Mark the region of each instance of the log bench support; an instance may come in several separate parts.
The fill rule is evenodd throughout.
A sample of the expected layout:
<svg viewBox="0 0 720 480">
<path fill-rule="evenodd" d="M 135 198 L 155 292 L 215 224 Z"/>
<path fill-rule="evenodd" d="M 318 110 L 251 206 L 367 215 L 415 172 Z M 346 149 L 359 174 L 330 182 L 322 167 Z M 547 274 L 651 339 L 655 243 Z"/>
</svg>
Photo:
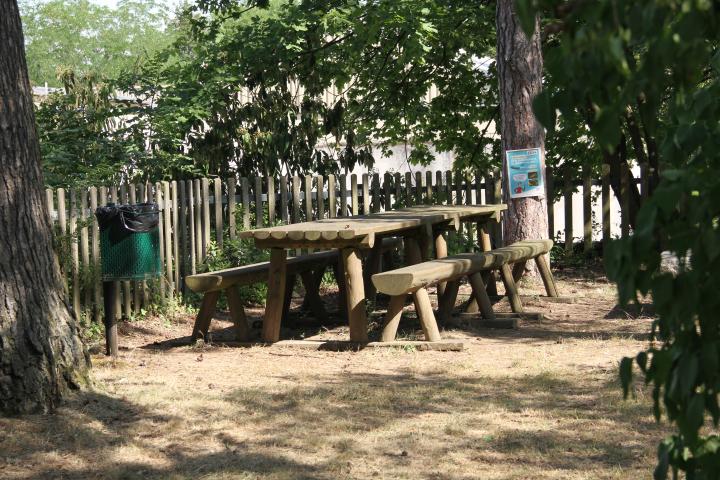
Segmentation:
<svg viewBox="0 0 720 480">
<path fill-rule="evenodd" d="M 406 238 L 407 267 L 374 275 L 372 279 L 378 292 L 391 295 L 391 301 L 385 319 L 381 341 L 394 341 L 407 295 L 411 295 L 427 341 L 439 341 L 440 337 L 436 320 L 431 307 L 426 287 L 432 284 L 444 284 L 444 290 L 438 296 L 438 318 L 442 321 L 449 320 L 457 298 L 460 278 L 467 277 L 472 287 L 473 294 L 472 298 L 481 314 L 483 324 L 489 326 L 497 325 L 503 328 L 516 328 L 517 320 L 500 318 L 494 313 L 488 291 L 487 281 L 494 281 L 492 271 L 497 270 L 503 282 L 513 312 L 518 315 L 524 312 L 511 265 L 524 263 L 531 259 L 537 262 L 549 297 L 557 297 L 557 290 L 548 265 L 544 257 L 552 247 L 552 240 L 529 240 L 518 242 L 510 246 L 485 252 L 457 255 L 419 263 L 418 258 L 417 243 Z"/>
</svg>

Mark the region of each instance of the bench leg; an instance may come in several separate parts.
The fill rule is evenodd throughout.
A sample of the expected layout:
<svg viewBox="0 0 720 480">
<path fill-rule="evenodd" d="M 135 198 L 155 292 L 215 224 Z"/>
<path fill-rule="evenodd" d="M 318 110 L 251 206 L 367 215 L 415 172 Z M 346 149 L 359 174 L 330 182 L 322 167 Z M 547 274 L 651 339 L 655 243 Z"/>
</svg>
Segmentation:
<svg viewBox="0 0 720 480">
<path fill-rule="evenodd" d="M 328 319 L 327 311 L 325 309 L 321 298 L 319 295 L 319 286 L 324 270 L 320 270 L 317 272 L 306 271 L 300 274 L 305 290 L 305 296 L 303 306 L 312 312 L 316 319 L 322 323 L 326 323 Z"/>
<path fill-rule="evenodd" d="M 200 338 L 204 339 L 207 335 L 211 320 L 214 314 L 220 291 L 213 291 L 211 292 L 206 292 L 203 297 L 200 308 L 197 315 L 192 334 L 192 340 L 194 341 Z"/>
<path fill-rule="evenodd" d="M 490 320 L 494 320 L 495 316 L 490 299 L 487 292 L 485 285 L 482 279 L 482 275 L 478 272 L 477 272 L 469 276 L 469 279 L 472 286 L 475 299 L 479 307 L 479 309 L 484 319 Z"/>
<path fill-rule="evenodd" d="M 423 287 L 414 292 L 413 295 L 415 302 L 418 307 L 417 314 L 421 324 L 425 337 L 425 341 L 440 341 L 440 334 L 433 311 L 430 299 L 427 290 Z"/>
<path fill-rule="evenodd" d="M 526 263 L 528 263 L 524 260 L 518 262 L 513 265 L 512 272 L 513 279 L 516 283 L 520 281 L 522 278 L 525 272 Z"/>
<path fill-rule="evenodd" d="M 391 297 L 386 315 L 385 316 L 383 329 L 381 337 L 381 342 L 389 342 L 395 339 L 400 320 L 402 315 L 403 309 L 407 295 L 403 294 Z"/>
<path fill-rule="evenodd" d="M 370 251 L 366 261 L 366 266 L 364 270 L 364 284 L 367 300 L 374 303 L 376 300 L 376 296 L 377 292 L 371 280 L 372 275 L 379 272 L 381 264 L 383 243 L 381 238 L 376 238 L 373 248 Z"/>
<path fill-rule="evenodd" d="M 537 257 L 536 256 L 535 261 L 537 266 L 544 284 L 548 297 L 559 297 L 554 279 L 545 255 L 541 255 Z"/>
<path fill-rule="evenodd" d="M 233 286 L 225 290 L 227 298 L 230 315 L 235 327 L 236 341 L 245 342 L 249 341 L 250 333 L 247 320 L 241 300 L 236 287 Z"/>
<path fill-rule="evenodd" d="M 459 280 L 452 280 L 446 284 L 445 290 L 442 296 L 439 296 L 438 304 L 438 320 L 441 324 L 449 321 L 456 301 L 460 283 Z"/>
<path fill-rule="evenodd" d="M 414 265 L 423 261 L 422 256 L 421 247 L 417 238 L 413 236 L 406 236 L 404 239 L 404 261 L 406 266 Z M 419 311 L 419 306 L 414 295 L 412 296 L 416 312 Z"/>
<path fill-rule="evenodd" d="M 280 329 L 285 297 L 285 289 L 287 266 L 286 264 L 287 254 L 286 250 L 282 248 L 272 248 L 271 251 L 268 282 L 268 290 L 266 304 L 265 315 L 263 323 L 262 337 L 265 342 L 278 342 L 280 335 Z"/>
<path fill-rule="evenodd" d="M 500 273 L 505 287 L 506 293 L 511 305 L 512 311 L 515 313 L 523 313 L 523 308 L 522 303 L 510 268 L 508 264 L 500 266 Z"/>
<path fill-rule="evenodd" d="M 488 252 L 492 250 L 492 245 L 490 236 L 488 232 L 488 223 L 478 223 L 478 231 L 479 243 L 483 252 Z M 489 295 L 497 295 L 496 277 L 494 271 L 490 270 L 484 273 L 483 280 L 487 287 L 487 291 Z"/>
<path fill-rule="evenodd" d="M 287 319 L 288 317 L 292 299 L 292 296 L 296 282 L 296 274 L 292 274 L 287 276 L 285 290 L 285 295 L 284 299 L 282 315 L 282 319 Z"/>
</svg>

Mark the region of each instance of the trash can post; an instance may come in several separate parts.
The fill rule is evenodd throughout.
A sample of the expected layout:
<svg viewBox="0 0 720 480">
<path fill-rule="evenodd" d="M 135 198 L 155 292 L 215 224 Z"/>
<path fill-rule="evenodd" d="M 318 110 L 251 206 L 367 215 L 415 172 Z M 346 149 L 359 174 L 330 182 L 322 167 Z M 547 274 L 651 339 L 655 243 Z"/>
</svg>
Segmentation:
<svg viewBox="0 0 720 480">
<path fill-rule="evenodd" d="M 103 281 L 103 287 L 104 307 L 105 315 L 104 322 L 105 326 L 106 346 L 106 355 L 111 355 L 116 358 L 118 354 L 117 319 L 117 307 L 116 300 L 118 296 L 120 285 L 119 281 Z"/>
</svg>

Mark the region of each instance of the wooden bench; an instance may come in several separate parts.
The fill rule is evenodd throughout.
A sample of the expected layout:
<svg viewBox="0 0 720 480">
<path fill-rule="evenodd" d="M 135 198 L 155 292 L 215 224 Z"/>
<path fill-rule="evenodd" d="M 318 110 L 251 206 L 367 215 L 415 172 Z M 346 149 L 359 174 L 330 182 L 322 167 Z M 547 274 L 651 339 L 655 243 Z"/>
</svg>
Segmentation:
<svg viewBox="0 0 720 480">
<path fill-rule="evenodd" d="M 237 341 L 248 342 L 250 334 L 243 305 L 236 287 L 267 282 L 270 270 L 270 261 L 257 263 L 223 270 L 192 275 L 185 277 L 185 283 L 192 291 L 204 294 L 194 325 L 192 335 L 192 341 L 206 336 L 221 292 L 225 292 L 231 319 L 235 327 Z M 290 258 L 287 259 L 285 298 L 283 308 L 283 317 L 287 316 L 296 279 L 300 275 L 305 291 L 303 307 L 308 308 L 319 321 L 328 317 L 319 295 L 319 289 L 323 274 L 328 267 L 333 267 L 338 277 L 338 263 L 339 255 L 337 250 L 328 250 Z M 379 253 L 384 253 L 399 247 L 402 243 L 401 238 L 384 238 L 375 250 Z M 342 277 L 337 279 L 341 290 L 343 285 Z"/>
<path fill-rule="evenodd" d="M 390 341 L 394 340 L 406 299 L 408 294 L 412 295 L 420 322 L 427 341 L 437 341 L 441 339 L 426 286 L 446 281 L 444 292 L 438 301 L 438 314 L 443 320 L 450 316 L 456 300 L 461 278 L 467 277 L 472 287 L 474 297 L 484 318 L 491 321 L 496 318 L 486 288 L 487 274 L 493 270 L 498 270 L 503 281 L 513 312 L 521 313 L 523 308 L 510 265 L 523 265 L 530 260 L 535 260 L 544 283 L 548 296 L 557 297 L 557 291 L 549 266 L 544 256 L 552 247 L 553 242 L 549 240 L 525 240 L 506 247 L 499 248 L 488 252 L 461 254 L 433 260 L 373 275 L 372 280 L 378 291 L 391 296 L 382 334 L 382 341 Z"/>
</svg>

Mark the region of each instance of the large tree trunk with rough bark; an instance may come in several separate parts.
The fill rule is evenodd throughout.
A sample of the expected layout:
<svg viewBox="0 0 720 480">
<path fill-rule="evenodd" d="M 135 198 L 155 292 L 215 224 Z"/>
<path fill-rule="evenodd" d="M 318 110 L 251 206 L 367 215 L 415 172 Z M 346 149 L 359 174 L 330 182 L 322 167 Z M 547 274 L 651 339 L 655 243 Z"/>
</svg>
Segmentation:
<svg viewBox="0 0 720 480">
<path fill-rule="evenodd" d="M 499 82 L 501 121 L 501 140 L 503 156 L 503 170 L 504 200 L 509 206 L 504 218 L 504 240 L 506 244 L 529 238 L 547 238 L 548 231 L 546 198 L 531 197 L 510 199 L 504 151 L 508 150 L 539 147 L 544 149 L 544 129 L 536 119 L 532 110 L 532 100 L 542 89 L 542 55 L 538 21 L 532 38 L 528 38 L 523 31 L 514 12 L 513 0 L 498 0 L 496 12 L 497 42 L 497 65 Z"/>
<path fill-rule="evenodd" d="M 75 322 L 64 300 L 59 266 L 53 251 L 51 227 L 44 199 L 38 139 L 36 133 L 31 91 L 27 71 L 20 18 L 16 0 L 0 0 L 0 311 L 0 412 L 9 414 L 52 410 L 67 391 L 81 386 L 86 380 L 89 361 L 79 338 Z"/>
</svg>

